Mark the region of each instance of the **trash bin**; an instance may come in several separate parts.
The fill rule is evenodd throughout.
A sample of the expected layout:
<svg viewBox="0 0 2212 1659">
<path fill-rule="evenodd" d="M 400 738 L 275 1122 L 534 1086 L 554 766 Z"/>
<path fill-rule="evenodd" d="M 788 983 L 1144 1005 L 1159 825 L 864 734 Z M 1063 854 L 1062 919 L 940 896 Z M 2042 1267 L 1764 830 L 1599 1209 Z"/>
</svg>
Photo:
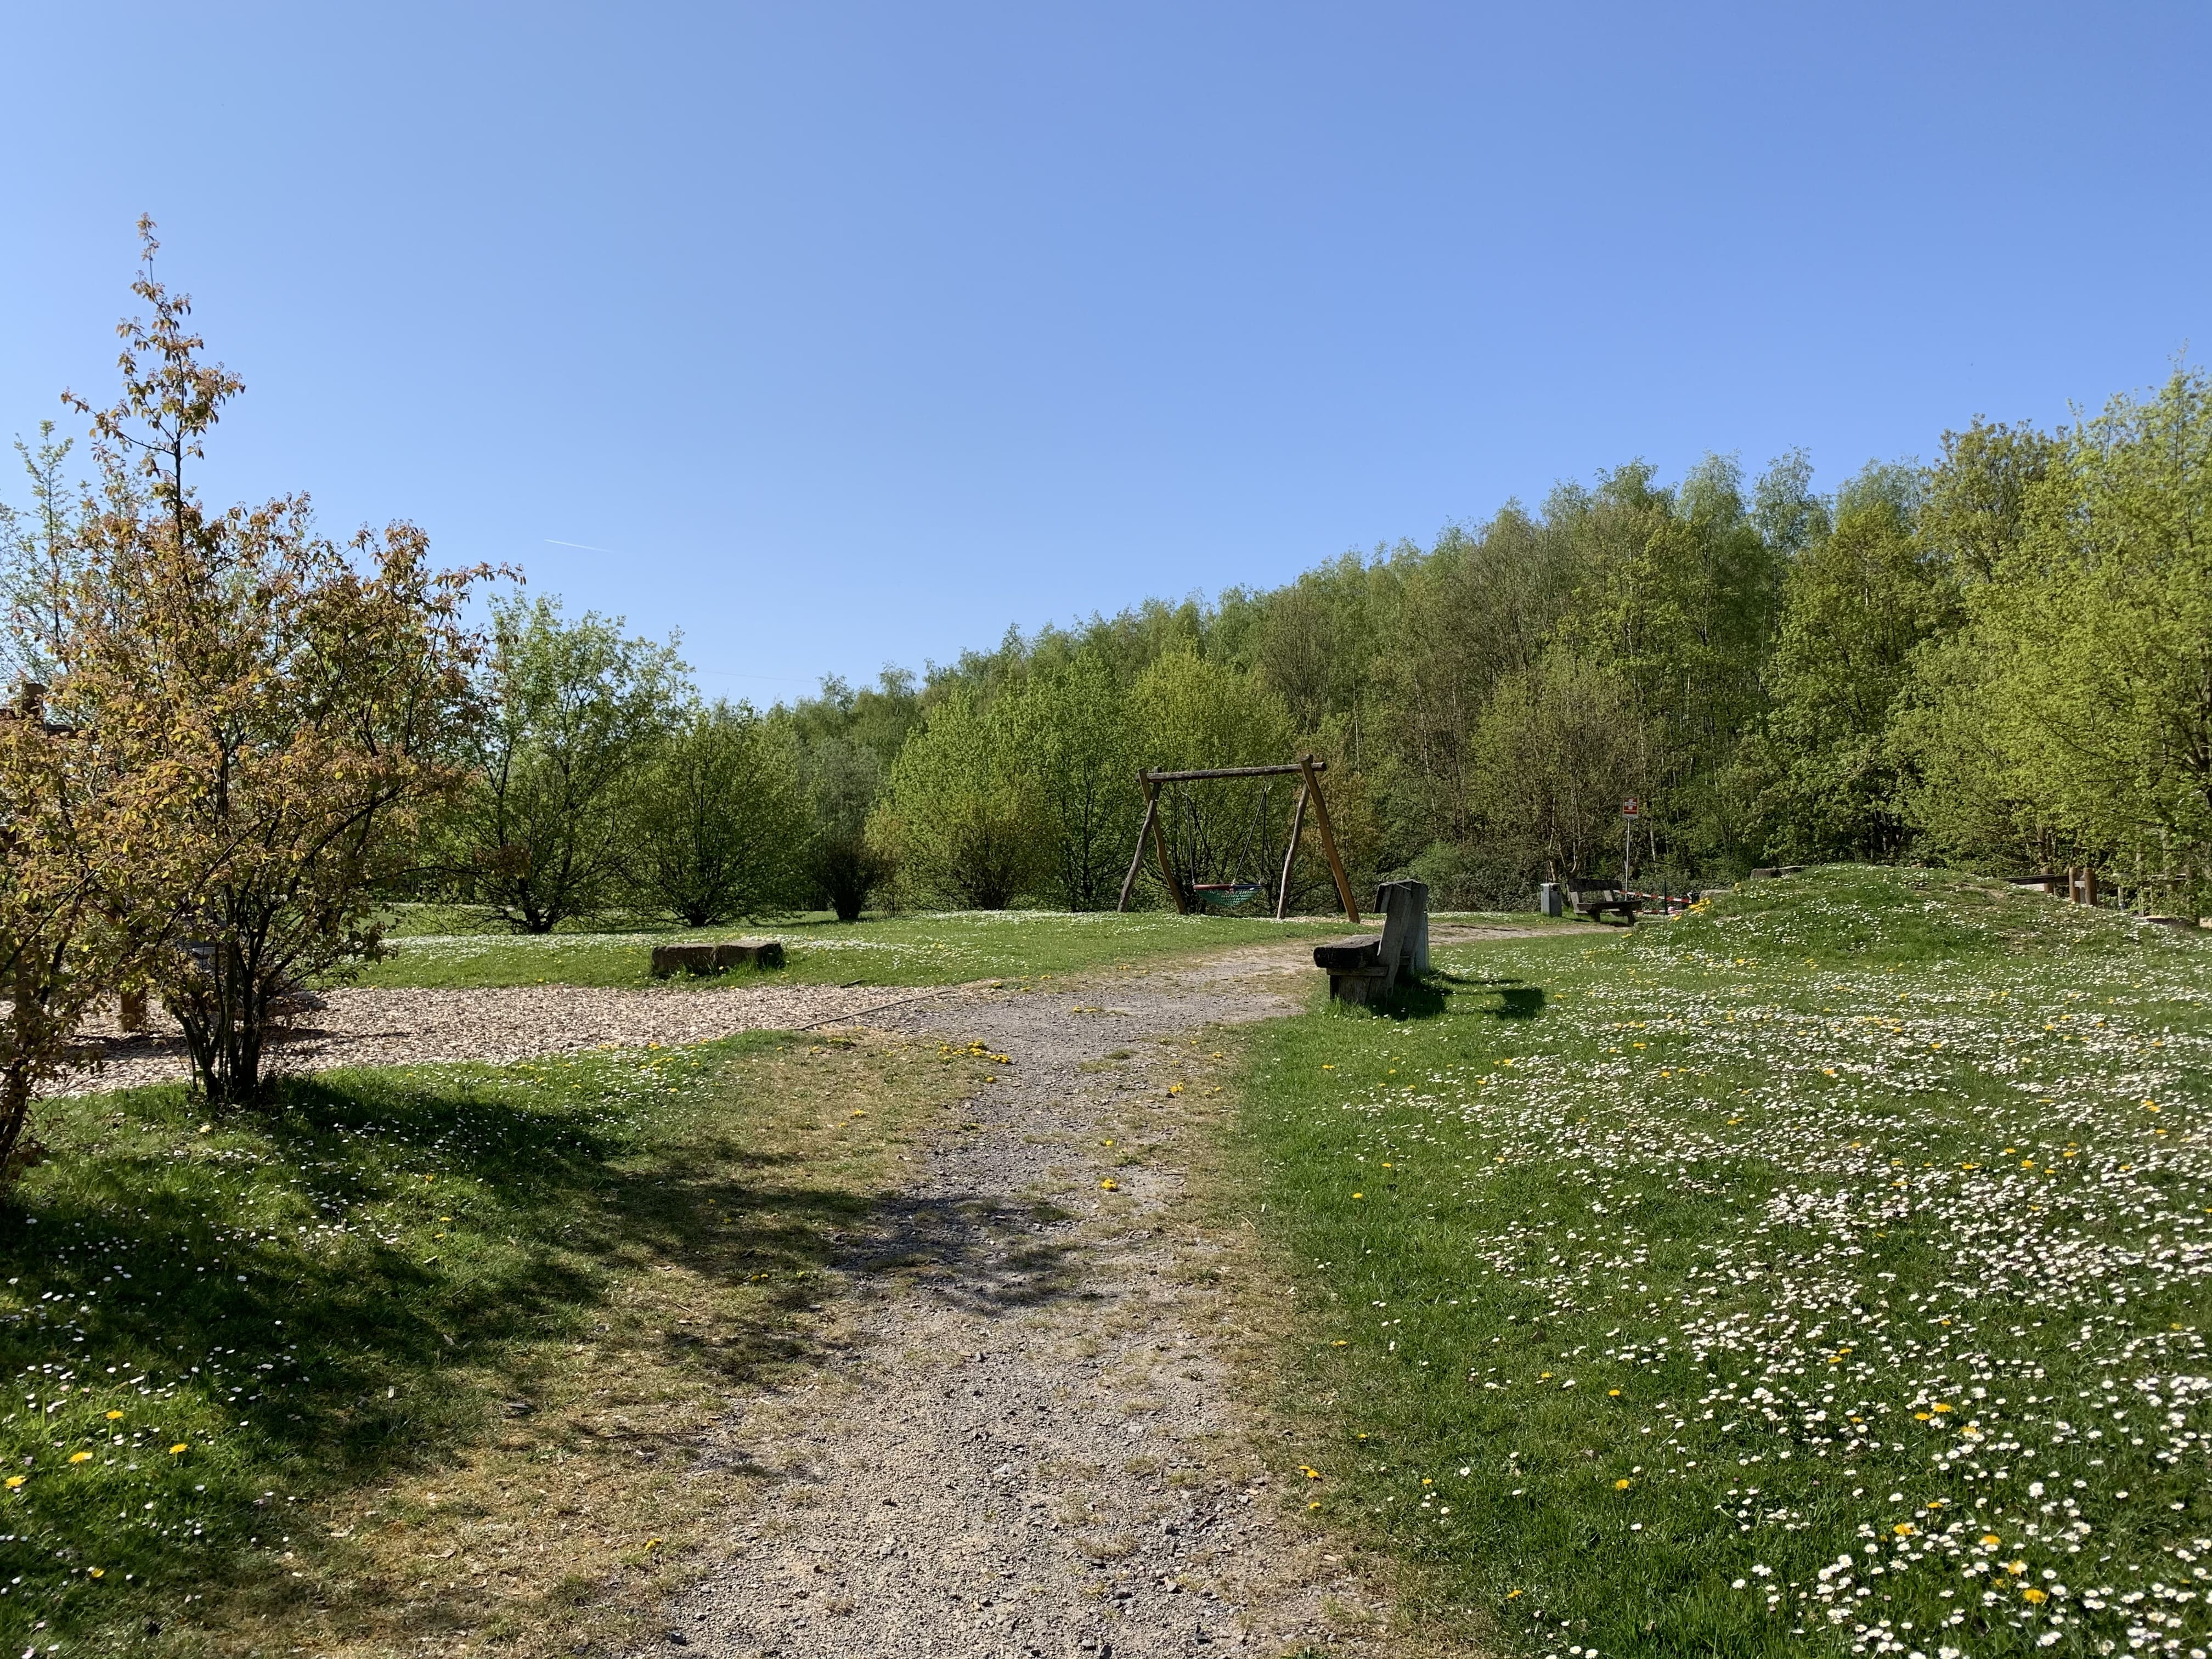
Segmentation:
<svg viewBox="0 0 2212 1659">
<path fill-rule="evenodd" d="M 1565 903 L 1560 885 L 1554 882 L 1547 882 L 1540 884 L 1539 899 L 1540 914 L 1547 917 L 1558 918 L 1565 915 Z"/>
</svg>

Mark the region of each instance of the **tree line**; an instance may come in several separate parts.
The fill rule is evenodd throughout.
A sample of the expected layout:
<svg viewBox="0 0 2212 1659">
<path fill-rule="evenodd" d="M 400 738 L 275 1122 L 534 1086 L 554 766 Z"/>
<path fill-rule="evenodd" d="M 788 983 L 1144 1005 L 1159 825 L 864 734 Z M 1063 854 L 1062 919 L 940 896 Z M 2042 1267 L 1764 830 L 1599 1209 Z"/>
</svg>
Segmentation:
<svg viewBox="0 0 2212 1659">
<path fill-rule="evenodd" d="M 1815 492 L 1802 452 L 1747 481 L 1734 460 L 1713 456 L 1671 485 L 1637 462 L 1418 544 L 1341 556 L 1282 586 L 1139 607 L 1067 629 L 1048 629 L 857 695 L 842 686 L 772 716 L 813 741 L 872 743 L 885 770 L 874 832 L 896 882 L 916 897 L 1098 906 L 1142 811 L 1133 768 L 1326 756 L 1342 837 L 1360 875 L 1418 873 L 1452 905 L 1526 907 L 1540 879 L 1639 872 L 1683 885 L 1721 883 L 1759 866 L 1840 860 L 1941 861 L 2007 873 L 2087 865 L 2146 904 L 2212 908 L 2212 381 L 2185 367 L 2153 391 L 2052 431 L 1978 421 L 1945 436 L 1933 464 L 1871 464 L 1832 494 Z M 1631 841 L 1620 811 L 1627 797 L 1642 803 Z"/>
<path fill-rule="evenodd" d="M 814 908 L 851 921 L 870 906 L 1110 908 L 1145 810 L 1137 770 L 1323 759 L 1336 838 L 1358 880 L 1414 872 L 1449 906 L 1526 907 L 1540 878 L 1640 872 L 1682 885 L 1717 883 L 1763 863 L 1921 858 L 2004 871 L 2087 863 L 2149 902 L 2203 910 L 2212 878 L 2212 584 L 2206 534 L 2212 385 L 2196 369 L 2053 431 L 1978 421 L 1945 438 L 1935 463 L 1874 465 L 1826 495 L 1796 453 L 1748 482 L 1733 460 L 1712 457 L 1670 485 L 1638 462 L 1418 544 L 1343 556 L 1280 587 L 1141 605 L 855 688 L 841 681 L 768 711 L 700 697 L 677 648 L 520 588 L 512 570 L 436 568 L 416 526 L 324 537 L 302 496 L 217 510 L 194 487 L 202 443 L 241 387 L 189 328 L 190 302 L 155 280 L 150 225 L 112 404 L 70 401 L 91 423 L 92 483 L 69 483 L 70 446 L 46 428 L 23 452 L 29 490 L 0 526 L 0 643 L 19 690 L 0 724 L 0 967 L 9 977 L 0 1082 L 0 1158 L 94 1000 L 125 990 L 155 994 L 182 1024 L 200 1091 L 218 1102 L 258 1097 L 265 1040 L 288 996 L 380 951 L 379 908 L 398 897 L 463 899 L 516 930 L 540 932 L 641 910 L 698 926 Z M 1287 830 L 1288 790 L 1242 782 L 1175 794 L 1160 825 L 1187 879 L 1273 880 Z M 1328 907 L 1327 880 L 1308 848 L 1300 901 Z M 1645 806 L 1625 838 L 1621 801 Z"/>
</svg>

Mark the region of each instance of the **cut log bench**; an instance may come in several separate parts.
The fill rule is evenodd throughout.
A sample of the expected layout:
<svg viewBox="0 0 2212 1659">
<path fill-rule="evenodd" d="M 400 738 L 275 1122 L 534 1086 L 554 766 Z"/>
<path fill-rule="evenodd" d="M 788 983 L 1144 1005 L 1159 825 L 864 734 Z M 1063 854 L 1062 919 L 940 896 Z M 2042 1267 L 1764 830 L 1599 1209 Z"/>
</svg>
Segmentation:
<svg viewBox="0 0 2212 1659">
<path fill-rule="evenodd" d="M 711 974 L 748 966 L 763 969 L 781 968 L 785 964 L 785 951 L 780 940 L 741 940 L 714 944 L 690 944 L 654 946 L 651 952 L 650 972 L 654 978 L 669 978 L 680 973 L 698 975 Z"/>
<path fill-rule="evenodd" d="M 1385 919 L 1382 933 L 1340 939 L 1314 947 L 1314 963 L 1329 974 L 1330 998 L 1359 1006 L 1379 1003 L 1396 987 L 1414 982 L 1429 970 L 1428 889 L 1425 883 L 1409 880 L 1383 884 L 1378 890 L 1376 907 Z"/>
</svg>

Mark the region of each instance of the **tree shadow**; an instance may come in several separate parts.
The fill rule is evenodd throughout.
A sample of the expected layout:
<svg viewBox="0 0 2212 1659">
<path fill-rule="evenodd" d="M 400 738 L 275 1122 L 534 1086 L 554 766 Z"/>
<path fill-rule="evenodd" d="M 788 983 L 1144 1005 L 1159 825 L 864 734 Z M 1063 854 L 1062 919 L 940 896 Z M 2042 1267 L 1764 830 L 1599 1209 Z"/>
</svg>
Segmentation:
<svg viewBox="0 0 2212 1659">
<path fill-rule="evenodd" d="M 16 1310 L 0 1317 L 0 1374 L 31 1377 L 54 1414 L 0 1427 L 0 1448 L 32 1471 L 6 1559 L 59 1598 L 73 1562 L 127 1563 L 144 1588 L 260 1577 L 267 1566 L 247 1544 L 275 1505 L 442 1466 L 506 1415 L 532 1417 L 570 1356 L 564 1341 L 623 1320 L 626 1338 L 737 1382 L 808 1352 L 799 1318 L 847 1233 L 869 1224 L 872 1197 L 813 1180 L 797 1160 L 746 1146 L 741 1111 L 676 1142 L 650 1137 L 622 1103 L 458 1067 L 448 1071 L 335 1073 L 280 1081 L 267 1110 L 230 1117 L 204 1139 L 179 1086 L 51 1105 L 76 1145 L 0 1200 L 0 1271 Z M 763 1301 L 708 1332 L 617 1302 L 633 1270 L 659 1265 L 754 1287 Z M 135 1517 L 147 1500 L 199 1518 L 200 1535 L 178 1545 L 150 1536 Z M 8 1613 L 27 1613 L 42 1586 L 23 1581 Z M 82 1445 L 113 1460 L 72 1466 L 68 1449 Z M 566 1421 L 534 1433 L 592 1433 Z"/>
</svg>

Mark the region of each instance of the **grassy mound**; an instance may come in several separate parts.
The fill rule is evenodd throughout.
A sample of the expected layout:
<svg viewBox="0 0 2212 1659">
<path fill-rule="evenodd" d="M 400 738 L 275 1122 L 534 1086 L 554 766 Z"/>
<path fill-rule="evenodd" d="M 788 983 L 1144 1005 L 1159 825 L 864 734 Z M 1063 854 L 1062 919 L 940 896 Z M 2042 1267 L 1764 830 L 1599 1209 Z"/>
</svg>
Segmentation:
<svg viewBox="0 0 2212 1659">
<path fill-rule="evenodd" d="M 1499 1648 L 1543 1655 L 2185 1651 L 2212 1637 L 2203 1599 L 2212 1382 L 2203 1333 L 2212 1313 L 2212 1150 L 2205 1140 L 2212 942 L 1941 872 L 1831 868 L 1747 887 L 1683 920 L 1604 941 L 1562 937 L 1450 949 L 1441 1012 L 1395 1020 L 1321 1011 L 1267 1033 L 1252 1054 L 1247 1121 L 1266 1216 L 1307 1285 L 1287 1357 L 1314 1513 L 1419 1565 L 1441 1609 L 1471 1616 Z"/>
</svg>

